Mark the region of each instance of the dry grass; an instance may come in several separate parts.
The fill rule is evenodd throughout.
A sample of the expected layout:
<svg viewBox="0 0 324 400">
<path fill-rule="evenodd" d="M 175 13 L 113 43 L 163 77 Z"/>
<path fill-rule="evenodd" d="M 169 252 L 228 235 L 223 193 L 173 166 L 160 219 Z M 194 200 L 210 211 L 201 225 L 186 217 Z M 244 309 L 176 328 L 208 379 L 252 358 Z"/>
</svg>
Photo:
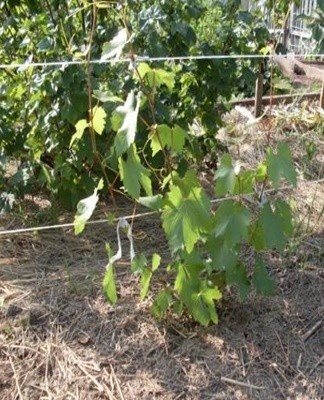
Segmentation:
<svg viewBox="0 0 324 400">
<path fill-rule="evenodd" d="M 296 212 L 301 223 L 299 234 L 283 256 L 269 252 L 268 259 L 271 273 L 277 283 L 277 294 L 272 298 L 262 298 L 252 294 L 246 303 L 240 304 L 230 292 L 226 294 L 219 311 L 221 324 L 204 329 L 187 319 L 181 320 L 171 316 L 160 323 L 150 316 L 149 309 L 152 299 L 139 303 L 139 291 L 137 279 L 130 273 L 127 259 L 118 265 L 118 283 L 120 300 L 115 309 L 106 303 L 101 293 L 101 281 L 107 259 L 104 248 L 105 242 L 115 243 L 115 230 L 107 225 L 89 226 L 82 237 L 74 237 L 72 230 L 50 231 L 34 234 L 1 237 L 0 280 L 0 398 L 5 400 L 22 399 L 60 399 L 64 400 L 115 399 L 173 399 L 281 399 L 318 400 L 324 398 L 324 251 L 323 213 L 324 199 L 324 184 L 309 184 L 306 180 L 323 178 L 322 159 L 324 152 L 323 135 L 310 129 L 307 133 L 298 130 L 288 135 L 282 123 L 280 127 L 270 127 L 293 145 L 295 161 L 300 175 L 298 189 L 290 191 L 296 203 Z M 137 249 L 151 253 L 157 251 L 167 256 L 167 247 L 157 218 L 134 220 L 134 231 Z M 264 150 L 264 136 L 269 131 L 261 126 L 256 133 L 250 132 L 239 145 L 240 158 L 245 165 L 256 163 Z M 318 151 L 311 162 L 303 163 L 304 148 L 300 145 L 305 138 L 316 141 Z M 3 227 L 18 227 L 18 221 L 12 216 L 6 216 L 1 223 Z M 236 156 L 239 144 L 224 132 L 224 139 Z M 133 211 L 127 205 L 120 203 L 122 215 Z M 96 214 L 101 217 L 104 212 L 103 206 Z"/>
</svg>

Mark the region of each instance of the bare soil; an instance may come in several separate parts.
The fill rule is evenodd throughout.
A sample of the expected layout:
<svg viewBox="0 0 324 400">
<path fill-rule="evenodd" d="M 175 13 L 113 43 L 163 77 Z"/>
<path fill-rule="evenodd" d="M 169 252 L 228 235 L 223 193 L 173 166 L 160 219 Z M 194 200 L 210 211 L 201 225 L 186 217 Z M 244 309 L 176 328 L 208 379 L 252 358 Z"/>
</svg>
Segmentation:
<svg viewBox="0 0 324 400">
<path fill-rule="evenodd" d="M 119 299 L 116 308 L 106 303 L 101 291 L 101 283 L 107 260 L 105 242 L 116 248 L 116 229 L 106 224 L 88 226 L 82 237 L 75 237 L 71 228 L 13 235 L 0 236 L 0 398 L 4 400 L 23 399 L 85 400 L 104 399 L 159 399 L 163 400 L 192 399 L 267 399 L 324 400 L 324 232 L 323 227 L 324 181 L 309 183 L 323 178 L 324 134 L 308 124 L 306 131 L 295 120 L 295 127 L 262 123 L 247 130 L 236 123 L 237 131 L 222 132 L 222 138 L 235 157 L 239 157 L 243 166 L 255 163 L 263 156 L 265 137 L 271 130 L 292 144 L 299 181 L 297 189 L 288 189 L 281 194 L 294 199 L 296 218 L 300 223 L 298 234 L 284 254 L 271 253 L 267 254 L 269 270 L 277 284 L 276 295 L 269 299 L 252 294 L 243 305 L 231 290 L 225 292 L 219 311 L 220 324 L 206 328 L 200 327 L 188 318 L 179 319 L 171 315 L 163 321 L 156 321 L 150 314 L 151 296 L 143 302 L 139 301 L 138 279 L 131 274 L 127 257 L 117 266 Z M 157 215 L 134 220 L 133 228 L 136 250 L 148 253 L 159 252 L 167 264 L 169 253 Z M 1 229 L 20 228 L 21 218 L 14 214 L 0 217 Z M 317 151 L 311 161 L 304 160 L 306 139 L 316 142 Z M 118 198 L 121 215 L 132 214 L 133 208 Z M 34 200 L 32 214 L 50 205 Z M 101 204 L 94 218 L 102 217 L 108 208 Z M 60 222 L 72 221 L 72 215 L 65 215 Z M 153 295 L 158 287 L 157 280 L 153 285 Z M 204 176 L 204 184 L 208 187 L 208 177 Z M 31 219 L 26 223 L 32 225 Z"/>
</svg>

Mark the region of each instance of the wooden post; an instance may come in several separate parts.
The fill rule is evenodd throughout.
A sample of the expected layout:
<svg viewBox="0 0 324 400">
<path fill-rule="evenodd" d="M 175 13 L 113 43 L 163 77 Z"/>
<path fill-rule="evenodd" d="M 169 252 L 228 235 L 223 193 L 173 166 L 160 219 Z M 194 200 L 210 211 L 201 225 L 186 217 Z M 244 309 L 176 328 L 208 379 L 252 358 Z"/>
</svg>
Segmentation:
<svg viewBox="0 0 324 400">
<path fill-rule="evenodd" d="M 257 119 L 260 115 L 261 116 L 262 107 L 263 87 L 263 74 L 260 72 L 256 81 L 255 90 L 255 104 L 254 114 Z"/>
<path fill-rule="evenodd" d="M 324 79 L 322 82 L 322 85 L 320 97 L 320 106 L 323 110 L 324 108 Z"/>
</svg>

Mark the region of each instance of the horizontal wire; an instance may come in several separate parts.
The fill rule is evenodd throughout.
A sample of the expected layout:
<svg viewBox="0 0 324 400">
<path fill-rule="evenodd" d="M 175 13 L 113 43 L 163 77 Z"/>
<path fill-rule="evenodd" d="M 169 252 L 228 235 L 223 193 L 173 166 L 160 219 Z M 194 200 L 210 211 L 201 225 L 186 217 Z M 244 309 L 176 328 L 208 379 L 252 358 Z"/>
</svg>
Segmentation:
<svg viewBox="0 0 324 400">
<path fill-rule="evenodd" d="M 20 233 L 24 233 L 42 231 L 56 229 L 65 228 L 69 228 L 74 227 L 74 223 L 64 223 L 66 224 L 61 224 L 42 226 L 26 228 L 22 228 L 11 230 L 6 230 L 0 231 L 0 236 L 8 235 L 12 235 Z M 128 220 L 139 219 L 150 216 L 160 213 L 159 211 L 149 211 L 151 212 L 146 212 L 132 215 L 128 215 L 121 217 L 114 218 L 113 222 L 118 222 L 121 218 Z M 267 194 L 275 192 L 279 192 L 287 190 L 293 189 L 293 185 L 286 185 L 288 186 L 283 186 L 277 189 L 272 188 L 264 191 Z M 232 200 L 241 196 L 239 195 L 233 195 L 235 196 L 224 197 L 216 199 L 212 199 L 210 203 L 214 204 L 223 202 L 227 200 Z M 100 219 L 98 220 L 90 221 L 86 222 L 86 225 L 91 225 L 107 223 L 107 219 Z M 304 181 L 304 183 L 309 184 L 313 184 L 324 183 L 324 178 L 318 180 L 308 181 Z M 255 195 L 255 191 L 250 193 L 243 195 L 248 196 Z"/>
<path fill-rule="evenodd" d="M 105 60 L 97 59 L 99 60 L 82 60 L 60 61 L 36 62 L 32 62 L 4 64 L 0 64 L 0 69 L 25 69 L 31 67 L 64 67 L 72 65 L 100 64 L 102 65 L 106 64 L 125 63 L 138 62 L 179 61 L 210 60 L 233 59 L 271 59 L 275 56 L 281 58 L 286 58 L 290 56 L 307 58 L 310 57 L 319 57 L 323 58 L 324 54 L 311 54 L 297 55 L 292 54 L 284 55 L 279 55 L 269 54 L 265 55 L 255 54 L 244 54 L 240 55 L 236 54 L 222 55 L 209 55 L 175 56 L 149 57 L 151 56 L 136 56 L 133 58 L 109 59 Z"/>
</svg>

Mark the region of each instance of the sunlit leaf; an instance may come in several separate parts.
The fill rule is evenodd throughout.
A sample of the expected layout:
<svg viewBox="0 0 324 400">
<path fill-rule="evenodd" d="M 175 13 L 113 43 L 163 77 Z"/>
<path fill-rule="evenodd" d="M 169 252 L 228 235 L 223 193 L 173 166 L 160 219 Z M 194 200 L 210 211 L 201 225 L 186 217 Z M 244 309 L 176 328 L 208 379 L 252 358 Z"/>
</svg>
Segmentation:
<svg viewBox="0 0 324 400">
<path fill-rule="evenodd" d="M 100 135 L 101 135 L 104 129 L 106 121 L 106 117 L 107 117 L 105 110 L 101 107 L 95 106 L 92 111 L 92 124 L 94 131 Z"/>
<path fill-rule="evenodd" d="M 107 269 L 103 280 L 103 291 L 108 301 L 112 304 L 115 305 L 118 299 L 117 296 L 117 292 L 116 288 L 115 279 L 114 269 L 113 265 L 109 265 Z"/>
<path fill-rule="evenodd" d="M 140 296 L 141 300 L 144 300 L 148 293 L 151 279 L 152 275 L 152 271 L 147 268 L 145 268 L 142 273 L 141 275 L 140 284 L 141 282 L 141 287 Z"/>
<path fill-rule="evenodd" d="M 152 270 L 153 272 L 157 270 L 161 262 L 161 256 L 159 254 L 155 253 L 152 256 Z"/>
<path fill-rule="evenodd" d="M 73 135 L 70 142 L 70 146 L 71 148 L 73 144 L 76 140 L 80 140 L 82 138 L 84 131 L 89 125 L 86 119 L 80 119 L 75 125 L 76 131 Z"/>
</svg>

